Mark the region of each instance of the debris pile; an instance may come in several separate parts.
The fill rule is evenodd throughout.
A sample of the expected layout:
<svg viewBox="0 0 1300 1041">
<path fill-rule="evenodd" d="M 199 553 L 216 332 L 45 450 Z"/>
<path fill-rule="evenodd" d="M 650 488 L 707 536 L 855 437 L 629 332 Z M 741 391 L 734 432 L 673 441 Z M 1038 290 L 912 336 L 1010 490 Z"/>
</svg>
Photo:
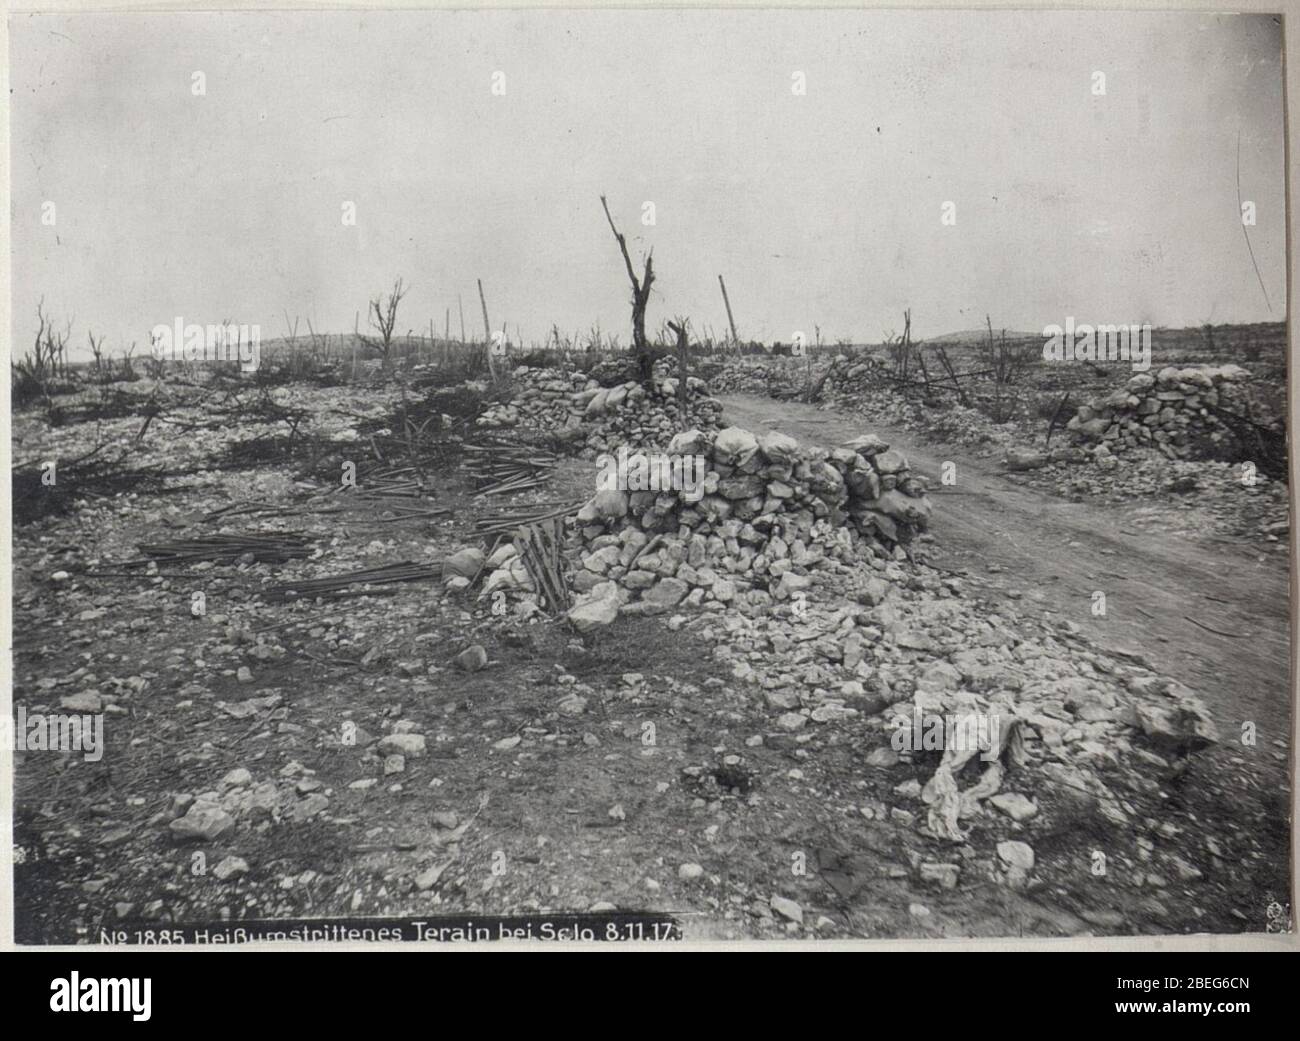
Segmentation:
<svg viewBox="0 0 1300 1041">
<path fill-rule="evenodd" d="M 548 483 L 558 461 L 556 456 L 535 448 L 505 443 L 465 444 L 463 450 L 469 458 L 467 468 L 477 487 L 476 498 L 513 493 L 543 486 Z"/>
<path fill-rule="evenodd" d="M 1218 740 L 1218 734 L 1205 703 L 1186 687 L 1141 665 L 1117 662 L 1092 648 L 1072 623 L 1034 623 L 982 610 L 962 594 L 960 579 L 873 560 L 871 589 L 857 588 L 862 568 L 833 562 L 819 574 L 817 594 L 796 610 L 790 603 L 771 611 L 741 610 L 671 618 L 668 626 L 697 634 L 714 645 L 714 658 L 730 666 L 734 680 L 757 687 L 779 730 L 794 737 L 868 717 L 881 740 L 861 752 L 868 768 L 908 778 L 894 788 L 893 807 L 881 802 L 860 807 L 866 819 L 900 823 L 953 843 L 965 843 L 974 824 L 1015 832 L 1042 812 L 1055 820 L 1096 815 L 1115 827 L 1130 828 L 1152 816 L 1163 798 L 1151 781 L 1128 768 L 1140 760 L 1162 777 L 1174 776 L 1188 757 Z"/>
<path fill-rule="evenodd" d="M 618 445 L 633 448 L 664 446 L 675 432 L 691 425 L 707 431 L 718 428 L 723 406 L 710 396 L 709 386 L 699 378 L 687 377 L 687 415 L 682 415 L 677 378 L 655 375 L 649 389 L 634 380 L 606 388 L 582 372 L 568 373 L 558 369 L 520 367 L 511 374 L 517 391 L 510 402 L 489 407 L 477 420 L 479 427 L 494 428 L 525 426 L 544 430 L 569 440 L 581 455 L 591 458 Z"/>
<path fill-rule="evenodd" d="M 741 360 L 727 361 L 709 378 L 710 386 L 716 394 L 739 393 L 781 398 L 790 396 L 803 384 L 806 374 L 806 363 L 803 359 L 787 358 L 765 358 L 761 360 Z"/>
<path fill-rule="evenodd" d="M 1244 390 L 1252 374 L 1238 366 L 1230 364 L 1221 366 L 1165 367 L 1154 375 L 1142 372 L 1132 377 L 1124 387 L 1095 402 L 1080 407 L 1066 427 L 1081 442 L 1094 443 L 1093 456 L 1101 466 L 1115 466 L 1112 454 L 1136 447 L 1153 447 L 1171 459 L 1222 458 L 1235 449 L 1233 432 L 1224 414 L 1239 415 L 1250 411 Z"/>
<path fill-rule="evenodd" d="M 144 554 L 143 558 L 123 562 L 122 566 L 130 566 L 198 563 L 203 562 L 281 562 L 309 557 L 312 551 L 312 536 L 294 532 L 279 533 L 223 533 L 203 538 L 176 540 L 161 543 L 139 544 L 137 548 Z"/>
<path fill-rule="evenodd" d="M 808 572 L 826 560 L 889 559 L 929 524 L 930 508 L 924 479 L 911 474 L 905 456 L 871 434 L 834 449 L 803 447 L 787 435 L 773 432 L 760 437 L 733 426 L 712 435 L 694 429 L 675 436 L 664 453 L 622 458 L 616 487 L 603 487 L 576 515 L 584 557 L 572 583 L 584 597 L 568 614 L 580 629 L 609 623 L 617 613 L 659 614 L 679 605 L 714 604 L 716 610 L 735 601 L 758 605 L 797 598 L 813 583 Z"/>
<path fill-rule="evenodd" d="M 867 389 L 879 388 L 882 380 L 893 379 L 893 365 L 883 357 L 865 356 L 851 362 L 844 354 L 835 358 L 828 376 L 828 382 L 832 391 L 851 394 Z"/>
</svg>

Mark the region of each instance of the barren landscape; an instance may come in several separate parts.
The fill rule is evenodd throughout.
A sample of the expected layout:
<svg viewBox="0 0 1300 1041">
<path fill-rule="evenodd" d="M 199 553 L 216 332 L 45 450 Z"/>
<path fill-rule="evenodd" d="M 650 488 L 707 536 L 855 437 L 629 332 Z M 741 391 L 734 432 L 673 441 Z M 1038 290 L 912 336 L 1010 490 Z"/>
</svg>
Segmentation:
<svg viewBox="0 0 1300 1041">
<path fill-rule="evenodd" d="M 119 926 L 249 918 L 628 910 L 671 912 L 687 937 L 1117 934 L 1265 930 L 1272 920 L 1260 893 L 1286 894 L 1287 569 L 1284 485 L 1233 479 L 1235 534 L 1196 536 L 1198 494 L 1160 489 L 1118 506 L 1061 498 L 985 450 L 934 443 L 821 402 L 733 394 L 714 399 L 694 377 L 685 417 L 672 375 L 655 375 L 650 392 L 592 414 L 590 392 L 560 395 L 568 421 L 500 426 L 502 401 L 527 416 L 539 378 L 594 387 L 575 360 L 621 391 L 642 390 L 616 355 L 557 354 L 557 369 L 518 368 L 503 354 L 493 376 L 457 383 L 447 360 L 364 368 L 353 383 L 324 361 L 314 378 L 285 344 L 253 377 L 201 369 L 98 384 L 88 372 L 15 418 L 15 535 L 17 700 L 27 711 L 105 712 L 103 759 L 18 753 L 19 929 L 26 942 L 98 941 Z M 742 540 L 702 550 L 734 589 L 718 600 L 683 558 L 647 573 L 599 547 L 623 521 L 592 514 L 596 448 L 632 442 L 663 419 L 678 434 L 704 416 L 702 441 L 774 462 L 795 441 L 902 453 L 932 515 L 914 540 L 886 522 L 816 529 L 805 545 L 765 504 Z M 983 775 L 975 759 L 952 772 L 956 789 L 984 789 L 945 819 L 932 786 L 944 751 L 894 751 L 889 721 L 912 705 L 996 705 L 1023 722 L 1017 748 Z M 529 575 L 483 562 L 511 545 L 510 522 L 560 513 L 553 569 L 577 605 L 558 611 Z M 664 505 L 653 491 L 622 493 L 624 514 Z M 512 476 L 483 477 L 486 459 L 537 484 L 511 492 Z M 767 362 L 701 353 L 719 372 Z M 614 597 L 614 618 L 581 613 L 595 595 Z M 1052 373 L 1040 362 L 1017 377 L 1016 394 Z M 39 460 L 66 459 L 53 486 L 41 485 Z M 727 520 L 676 518 L 699 532 L 727 532 Z M 622 601 L 638 573 L 654 584 L 634 604 Z M 678 529 L 643 512 L 632 532 Z M 1184 463 L 1212 485 L 1220 463 Z M 1150 464 L 1140 451 L 1111 474 Z"/>
</svg>

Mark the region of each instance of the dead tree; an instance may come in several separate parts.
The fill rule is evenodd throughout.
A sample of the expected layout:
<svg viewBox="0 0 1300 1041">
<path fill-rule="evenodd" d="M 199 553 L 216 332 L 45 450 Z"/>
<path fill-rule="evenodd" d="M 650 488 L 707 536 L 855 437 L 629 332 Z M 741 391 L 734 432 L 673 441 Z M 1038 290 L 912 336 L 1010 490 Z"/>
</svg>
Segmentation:
<svg viewBox="0 0 1300 1041">
<path fill-rule="evenodd" d="M 944 347 L 936 343 L 933 348 L 951 382 L 961 404 L 965 407 L 969 407 L 970 403 Z"/>
<path fill-rule="evenodd" d="M 645 256 L 643 276 L 638 279 L 629 254 L 625 238 L 615 225 L 609 210 L 606 198 L 603 194 L 600 199 L 609 224 L 620 249 L 632 288 L 632 325 L 633 347 L 637 354 L 639 372 L 643 383 L 648 383 L 651 377 L 652 362 L 645 331 L 645 315 L 650 292 L 654 279 L 652 260 L 653 249 Z"/>
<path fill-rule="evenodd" d="M 385 302 L 381 295 L 376 295 L 369 303 L 369 322 L 379 334 L 378 339 L 361 334 L 354 323 L 354 332 L 360 342 L 369 349 L 376 351 L 381 355 L 386 365 L 389 361 L 398 307 L 408 288 L 403 286 L 403 279 L 399 277 Z"/>
<path fill-rule="evenodd" d="M 307 324 L 314 358 L 318 360 L 323 356 L 328 361 L 329 339 L 329 333 L 323 333 L 318 334 L 314 328 L 310 318 L 307 318 Z"/>
<path fill-rule="evenodd" d="M 679 317 L 676 321 L 667 322 L 667 327 L 675 334 L 678 363 L 678 378 L 677 393 L 680 417 L 685 420 L 688 415 L 689 405 L 688 391 L 689 357 L 688 319 Z"/>
<path fill-rule="evenodd" d="M 135 381 L 136 375 L 133 364 L 132 358 L 137 348 L 137 342 L 133 341 L 129 349 L 124 350 L 121 368 L 122 374 L 122 378 L 127 381 Z"/>
<path fill-rule="evenodd" d="M 910 308 L 904 311 L 904 330 L 901 336 L 890 341 L 889 350 L 894 362 L 894 375 L 904 382 L 908 381 L 912 351 L 910 327 L 911 323 Z"/>
<path fill-rule="evenodd" d="M 104 375 L 104 363 L 103 347 L 105 338 L 102 334 L 97 342 L 92 332 L 88 330 L 88 334 L 89 347 L 94 360 L 95 369 L 97 378 L 103 379 Z M 109 364 L 109 370 L 111 374 L 111 358 Z"/>
<path fill-rule="evenodd" d="M 43 311 L 43 296 L 37 305 L 38 329 L 34 344 L 34 366 L 36 374 L 40 379 L 58 377 L 62 368 L 62 374 L 66 378 L 66 345 L 70 335 L 73 322 L 70 318 L 61 332 L 55 332 L 53 318 Z"/>
</svg>

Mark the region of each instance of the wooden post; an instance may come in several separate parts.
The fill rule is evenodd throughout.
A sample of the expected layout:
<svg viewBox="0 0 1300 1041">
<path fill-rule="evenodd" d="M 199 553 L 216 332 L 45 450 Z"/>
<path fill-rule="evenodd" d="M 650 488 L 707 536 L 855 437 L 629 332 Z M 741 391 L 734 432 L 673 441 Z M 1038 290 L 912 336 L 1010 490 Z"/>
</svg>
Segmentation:
<svg viewBox="0 0 1300 1041">
<path fill-rule="evenodd" d="M 731 308 L 723 277 L 720 273 L 718 277 L 729 322 L 733 345 L 738 345 L 738 337 Z"/>
<path fill-rule="evenodd" d="M 492 333 L 481 279 L 477 280 L 483 315 L 485 330 L 485 336 L 487 343 L 491 342 Z"/>
<path fill-rule="evenodd" d="M 687 387 L 687 382 L 689 375 L 689 342 L 687 330 L 687 320 L 683 319 L 678 322 L 669 322 L 667 327 L 676 334 L 676 343 L 678 359 L 678 382 L 677 393 L 679 408 L 679 418 L 684 422 L 688 419 L 689 401 Z"/>
<path fill-rule="evenodd" d="M 460 342 L 464 345 L 466 336 L 463 308 L 463 297 L 458 293 L 458 305 L 460 321 L 460 334 L 461 332 Z"/>
<path fill-rule="evenodd" d="M 485 328 L 485 347 L 490 375 L 494 388 L 498 382 L 498 376 L 492 350 L 492 335 L 482 282 L 479 278 L 477 281 L 482 309 Z"/>
</svg>

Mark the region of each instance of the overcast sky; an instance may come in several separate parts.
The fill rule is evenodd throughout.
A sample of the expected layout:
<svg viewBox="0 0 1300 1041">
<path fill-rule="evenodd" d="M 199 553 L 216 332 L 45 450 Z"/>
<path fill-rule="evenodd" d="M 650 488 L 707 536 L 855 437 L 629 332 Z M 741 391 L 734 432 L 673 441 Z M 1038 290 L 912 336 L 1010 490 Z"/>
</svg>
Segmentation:
<svg viewBox="0 0 1300 1041">
<path fill-rule="evenodd" d="M 879 340 L 909 306 L 920 338 L 984 324 L 1034 331 L 1072 315 L 1081 321 L 1178 325 L 1285 318 L 1284 155 L 1280 26 L 1267 16 L 1145 13 L 659 10 L 11 16 L 13 331 L 19 353 L 30 343 L 38 297 L 58 316 L 75 316 L 78 348 L 90 326 L 115 348 L 171 321 L 260 323 L 264 339 L 282 334 L 284 308 L 332 331 L 351 331 L 355 311 L 400 274 L 411 285 L 397 328 L 458 327 L 458 294 L 471 336 L 483 330 L 475 279 L 483 278 L 493 325 L 540 341 L 554 322 L 567 332 L 597 324 L 629 341 L 629 285 L 598 200 L 604 192 L 637 257 L 653 246 L 657 276 L 648 325 L 679 314 L 721 335 L 727 325 L 716 276 L 725 275 L 741 337 L 774 340 L 820 325 L 824 339 Z M 1241 195 L 1257 207 L 1251 237 L 1263 291 L 1244 241 L 1236 191 L 1239 134 Z M 356 226 L 342 224 L 342 203 L 356 203 Z M 654 202 L 656 225 L 642 225 L 643 203 Z M 941 224 L 944 202 L 955 203 L 956 224 Z M 55 203 L 55 226 L 41 224 L 44 203 Z M 194 72 L 204 73 L 206 96 L 193 94 Z M 495 72 L 504 74 L 505 95 L 492 94 Z"/>
</svg>

